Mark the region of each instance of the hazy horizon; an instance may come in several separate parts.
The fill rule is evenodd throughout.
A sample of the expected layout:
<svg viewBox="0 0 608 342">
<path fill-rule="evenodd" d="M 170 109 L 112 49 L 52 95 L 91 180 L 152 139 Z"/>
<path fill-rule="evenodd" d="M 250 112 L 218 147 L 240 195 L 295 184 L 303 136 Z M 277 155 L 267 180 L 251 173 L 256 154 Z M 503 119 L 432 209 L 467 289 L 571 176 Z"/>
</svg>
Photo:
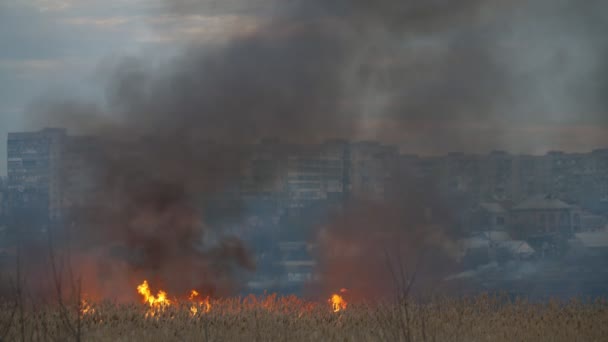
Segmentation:
<svg viewBox="0 0 608 342">
<path fill-rule="evenodd" d="M 267 65 L 279 72 L 294 67 L 318 69 L 320 80 L 300 75 L 288 76 L 300 78 L 271 80 L 292 88 L 292 81 L 301 82 L 286 95 L 294 118 L 310 116 L 328 130 L 342 130 L 337 136 L 380 141 L 398 145 L 405 151 L 426 154 L 443 154 L 451 151 L 478 152 L 493 150 L 539 154 L 552 150 L 583 152 L 608 146 L 608 119 L 605 100 L 608 45 L 604 41 L 606 5 L 599 1 L 580 3 L 571 0 L 551 1 L 515 1 L 511 3 L 468 1 L 458 5 L 434 4 L 429 6 L 417 4 L 397 9 L 389 0 L 370 8 L 356 1 L 332 5 L 313 2 L 303 5 L 274 0 L 214 2 L 210 1 L 191 2 L 179 0 L 157 2 L 115 0 L 111 1 L 26 0 L 0 4 L 0 69 L 0 175 L 6 175 L 6 136 L 7 132 L 35 130 L 47 125 L 64 126 L 56 111 L 73 111 L 104 116 L 115 112 L 111 87 L 115 73 L 129 63 L 154 79 L 178 71 L 180 62 L 191 67 L 185 55 L 207 54 L 241 44 L 251 44 L 253 58 L 295 58 L 285 65 Z M 301 60 L 281 50 L 267 51 L 262 49 L 283 47 L 255 46 L 257 39 L 285 39 L 291 51 L 314 52 L 312 60 Z M 235 77 L 246 77 L 248 66 L 235 65 Z M 309 100 L 315 96 L 337 102 L 333 105 Z M 285 31 L 284 36 L 269 37 L 276 29 Z M 231 76 L 229 66 L 221 66 L 226 79 Z M 60 102 L 70 105 L 48 109 Z M 325 87 L 315 94 L 311 87 Z M 233 60 L 227 63 L 241 63 L 235 55 Z M 88 125 L 75 124 L 80 130 Z"/>
</svg>

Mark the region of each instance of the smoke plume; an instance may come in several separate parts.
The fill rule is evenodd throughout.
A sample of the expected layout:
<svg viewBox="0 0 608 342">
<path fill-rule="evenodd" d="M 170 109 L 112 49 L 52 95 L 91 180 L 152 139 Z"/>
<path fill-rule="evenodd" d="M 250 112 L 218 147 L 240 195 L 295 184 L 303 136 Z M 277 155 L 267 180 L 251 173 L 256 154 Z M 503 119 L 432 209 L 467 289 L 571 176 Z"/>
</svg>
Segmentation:
<svg viewBox="0 0 608 342">
<path fill-rule="evenodd" d="M 510 1 L 386 0 L 290 1 L 202 1 L 166 0 L 164 9 L 170 16 L 251 17 L 258 25 L 223 41 L 202 43 L 191 42 L 176 59 L 155 66 L 143 59 L 126 59 L 113 68 L 107 85 L 106 102 L 95 106 L 74 105 L 72 101 L 41 103 L 47 120 L 98 136 L 100 147 L 95 156 L 95 179 L 101 192 L 85 206 L 95 208 L 98 225 L 85 231 L 97 239 L 97 245 L 116 244 L 125 249 L 130 271 L 162 278 L 178 291 L 190 286 L 219 290 L 227 287 L 236 269 L 253 267 L 243 245 L 207 224 L 200 205 L 237 185 L 249 154 L 244 145 L 265 137 L 278 137 L 298 142 L 315 142 L 325 138 L 376 138 L 403 143 L 404 149 L 436 152 L 451 148 L 471 149 L 503 147 L 525 148 L 526 141 L 540 149 L 558 140 L 553 136 L 537 138 L 522 133 L 520 126 L 604 121 L 602 96 L 605 86 L 603 76 L 585 77 L 605 70 L 605 43 L 600 41 L 601 20 L 585 21 L 588 13 L 607 13 L 603 4 L 594 0 L 576 8 L 573 1 Z M 441 232 L 450 224 L 449 210 L 434 212 L 432 220 L 425 216 L 426 209 L 445 206 L 437 195 L 420 202 L 413 196 L 395 197 L 384 203 L 354 203 L 325 230 L 329 250 L 340 240 L 359 249 L 353 258 L 322 257 L 328 280 L 332 272 L 357 265 L 377 279 L 387 279 L 387 272 L 373 273 L 382 259 L 381 246 L 389 240 L 399 244 L 402 258 L 414 261 L 414 247 L 423 246 L 450 254 L 449 234 Z M 91 220 L 91 213 L 77 209 L 75 215 Z"/>
<path fill-rule="evenodd" d="M 422 204 L 418 205 L 412 202 L 406 208 L 406 201 L 400 203 L 364 201 L 350 204 L 346 210 L 319 231 L 318 241 L 320 266 L 318 270 L 322 280 L 320 289 L 313 287 L 312 291 L 326 293 L 347 287 L 350 301 L 369 301 L 393 298 L 397 295 L 431 294 L 442 293 L 448 289 L 443 277 L 456 269 L 456 245 L 446 228 L 452 222 L 446 222 L 450 215 L 445 212 L 437 212 L 433 213 L 433 209 Z M 434 209 L 438 209 L 435 202 Z"/>
</svg>

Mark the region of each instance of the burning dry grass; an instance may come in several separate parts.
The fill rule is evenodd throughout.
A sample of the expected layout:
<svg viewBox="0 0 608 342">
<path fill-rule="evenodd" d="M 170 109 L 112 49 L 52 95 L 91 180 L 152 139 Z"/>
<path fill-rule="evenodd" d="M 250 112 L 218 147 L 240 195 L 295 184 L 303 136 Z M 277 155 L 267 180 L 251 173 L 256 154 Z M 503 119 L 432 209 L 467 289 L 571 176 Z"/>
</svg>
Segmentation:
<svg viewBox="0 0 608 342">
<path fill-rule="evenodd" d="M 32 340 L 51 340 L 64 341 L 77 338 L 74 333 L 80 316 L 80 337 L 86 341 L 337 341 L 576 341 L 604 341 L 608 333 L 608 302 L 602 299 L 592 302 L 572 301 L 565 303 L 551 302 L 538 304 L 522 301 L 510 301 L 500 297 L 483 296 L 467 299 L 435 299 L 424 304 L 407 303 L 384 305 L 349 304 L 347 309 L 335 313 L 331 304 L 326 302 L 308 302 L 296 297 L 281 297 L 270 295 L 262 297 L 231 298 L 211 301 L 211 311 L 200 310 L 196 315 L 191 312 L 191 303 L 176 303 L 159 312 L 153 317 L 145 317 L 149 307 L 145 304 L 118 305 L 110 302 L 81 304 L 63 312 L 58 306 L 32 307 L 24 308 L 9 301 L 0 306 L 0 318 L 3 340 Z"/>
</svg>

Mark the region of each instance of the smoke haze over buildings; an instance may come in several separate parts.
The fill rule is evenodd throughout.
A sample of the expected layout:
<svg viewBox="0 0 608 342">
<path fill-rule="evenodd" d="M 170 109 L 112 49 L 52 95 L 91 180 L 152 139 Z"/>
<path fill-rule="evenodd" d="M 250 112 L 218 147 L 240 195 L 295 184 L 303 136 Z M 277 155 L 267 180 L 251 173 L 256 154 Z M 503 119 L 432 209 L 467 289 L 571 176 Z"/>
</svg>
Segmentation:
<svg viewBox="0 0 608 342">
<path fill-rule="evenodd" d="M 174 265 L 190 265 L 190 270 L 201 271 L 200 279 L 214 278 L 199 262 L 216 264 L 218 254 L 245 268 L 252 267 L 244 247 L 232 239 L 219 243 L 218 252 L 207 254 L 186 245 L 209 229 L 197 208 L 198 203 L 227 189 L 239 176 L 247 154 L 239 144 L 254 142 L 267 136 L 299 142 L 319 141 L 326 138 L 374 138 L 399 143 L 404 150 L 434 152 L 450 149 L 473 150 L 499 148 L 542 150 L 550 146 L 608 143 L 601 134 L 586 136 L 594 142 L 579 142 L 573 137 L 563 137 L 555 132 L 579 130 L 603 131 L 606 122 L 604 93 L 606 89 L 606 44 L 604 40 L 606 4 L 600 1 L 498 1 L 398 0 L 286 1 L 165 1 L 167 16 L 233 15 L 239 18 L 253 17 L 256 25 L 223 41 L 201 44 L 191 41 L 176 58 L 156 66 L 143 56 L 119 61 L 109 72 L 105 103 L 80 105 L 78 99 L 47 99 L 32 106 L 37 120 L 98 136 L 103 145 L 97 160 L 97 179 L 104 190 L 95 200 L 104 203 L 103 222 L 112 227 L 102 239 L 112 243 L 117 238 L 141 258 L 137 266 L 168 279 L 182 269 Z M 374 223 L 387 227 L 386 233 L 392 236 L 395 228 L 409 226 L 417 234 L 425 230 L 417 215 L 431 207 L 445 206 L 439 196 L 430 196 L 424 206 L 408 196 L 396 196 L 391 203 L 372 203 L 356 214 L 377 222 L 368 222 L 355 237 L 365 239 L 364 229 L 374 230 Z M 344 227 L 360 230 L 346 218 L 335 221 L 336 233 L 345 234 Z M 446 240 L 439 229 L 430 231 L 434 241 Z M 434 219 L 442 223 L 450 216 L 438 217 Z M 418 235 L 402 239 L 422 240 Z M 409 207 L 411 215 L 399 214 Z"/>
<path fill-rule="evenodd" d="M 166 1 L 164 8 L 169 17 L 193 17 L 234 16 L 235 24 L 249 27 L 223 40 L 211 43 L 192 41 L 179 57 L 160 66 L 151 66 L 145 57 L 120 62 L 109 82 L 104 112 L 112 113 L 128 124 L 153 131 L 157 124 L 179 129 L 180 118 L 194 121 L 201 117 L 208 121 L 204 128 L 210 136 L 229 140 L 281 135 L 296 139 L 328 137 L 378 138 L 400 144 L 404 150 L 431 153 L 453 150 L 489 150 L 494 148 L 538 152 L 553 148 L 588 149 L 603 143 L 605 74 L 604 4 L 598 0 L 582 4 L 572 1 L 517 1 L 506 3 L 499 1 L 377 1 L 372 4 L 364 1 L 204 1 Z M 586 140 L 573 136 L 585 130 Z M 170 111 L 172 120 L 166 120 L 165 113 Z M 155 28 L 160 36 L 163 26 Z"/>
</svg>

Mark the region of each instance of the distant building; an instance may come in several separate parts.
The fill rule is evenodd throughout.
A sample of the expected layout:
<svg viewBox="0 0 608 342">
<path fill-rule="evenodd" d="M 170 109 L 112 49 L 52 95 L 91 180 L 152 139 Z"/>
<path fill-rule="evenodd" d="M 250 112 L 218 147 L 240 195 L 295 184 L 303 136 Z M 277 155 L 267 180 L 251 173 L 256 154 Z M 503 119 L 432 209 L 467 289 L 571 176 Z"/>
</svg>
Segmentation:
<svg viewBox="0 0 608 342">
<path fill-rule="evenodd" d="M 43 229 L 49 225 L 61 222 L 67 214 L 70 208 L 86 206 L 96 194 L 98 188 L 95 183 L 96 175 L 96 159 L 100 145 L 97 140 L 91 137 L 67 135 L 66 130 L 57 128 L 47 128 L 36 132 L 29 132 L 9 133 L 7 141 L 8 156 L 7 199 L 7 207 L 12 220 L 16 220 L 21 224 L 29 222 L 34 229 Z"/>
<path fill-rule="evenodd" d="M 297 283 L 301 284 L 315 280 L 315 274 L 314 272 L 316 264 L 312 257 L 313 252 L 316 246 L 302 241 L 279 242 L 279 248 L 282 255 L 281 261 L 279 262 L 285 271 L 287 283 Z"/>
<path fill-rule="evenodd" d="M 252 146 L 248 164 L 245 166 L 240 184 L 240 189 L 241 195 L 245 200 L 260 201 L 264 201 L 276 204 L 284 197 L 286 178 L 286 169 L 288 145 L 281 142 L 277 139 L 264 139 L 258 144 Z"/>
<path fill-rule="evenodd" d="M 62 197 L 62 188 L 60 172 L 61 163 L 66 137 L 66 131 L 62 129 L 48 128 L 37 132 L 9 133 L 7 141 L 8 173 L 8 206 L 12 217 L 17 217 L 42 224 L 46 224 L 61 217 Z"/>
<path fill-rule="evenodd" d="M 513 173 L 513 188 L 510 192 L 512 201 L 519 202 L 535 195 L 546 193 L 547 189 L 546 183 L 547 179 L 545 166 L 543 162 L 543 156 L 519 155 L 514 160 Z"/>
<path fill-rule="evenodd" d="M 329 142 L 319 145 L 299 146 L 289 153 L 287 160 L 287 178 L 286 183 L 287 191 L 287 196 L 290 206 L 301 206 L 305 203 L 311 201 L 329 200 L 330 201 L 342 200 L 346 189 L 346 177 L 348 169 L 348 160 L 346 159 L 348 147 L 345 143 L 335 142 Z"/>
<path fill-rule="evenodd" d="M 449 153 L 448 155 L 440 159 L 440 178 L 439 182 L 442 190 L 449 192 L 466 192 L 472 195 L 475 199 L 479 200 L 482 183 L 482 157 L 475 155 L 467 155 L 463 153 Z"/>
<path fill-rule="evenodd" d="M 484 158 L 482 165 L 481 182 L 482 180 L 481 189 L 485 198 L 499 200 L 512 199 L 514 195 L 514 185 L 515 179 L 514 174 L 515 160 L 514 156 L 504 151 L 494 151 Z"/>
<path fill-rule="evenodd" d="M 266 139 L 251 147 L 251 153 L 248 164 L 244 169 L 243 177 L 240 183 L 241 194 L 245 200 L 280 202 L 284 206 L 290 208 L 300 208 L 305 207 L 311 203 L 321 201 L 338 202 L 343 200 L 349 190 L 349 143 L 345 141 L 335 140 L 319 144 L 302 145 L 283 143 L 275 139 Z"/>
<path fill-rule="evenodd" d="M 527 240 L 529 239 L 549 237 L 554 236 L 569 236 L 574 232 L 573 217 L 574 207 L 550 195 L 539 195 L 530 198 L 515 206 L 511 210 L 511 225 L 515 234 Z"/>
<path fill-rule="evenodd" d="M 351 144 L 350 157 L 350 182 L 351 184 L 350 193 L 353 197 L 377 200 L 382 200 L 386 198 L 387 192 L 390 188 L 390 184 L 392 173 L 399 165 L 398 150 L 396 146 L 379 144 L 379 142 L 369 141 L 364 141 Z"/>
<path fill-rule="evenodd" d="M 99 169 L 97 166 L 101 145 L 99 141 L 93 137 L 85 136 L 67 136 L 64 145 L 61 166 L 62 196 L 62 209 L 66 212 L 71 208 L 77 207 L 81 208 L 89 206 L 98 195 L 101 190 L 97 181 Z"/>
<path fill-rule="evenodd" d="M 299 146 L 298 151 L 289 153 L 287 164 L 287 196 L 292 206 L 299 206 L 308 201 L 316 201 L 325 199 L 327 195 L 324 186 L 323 178 L 325 170 L 329 161 L 322 158 L 320 151 L 313 147 L 309 147 Z"/>
<path fill-rule="evenodd" d="M 495 202 L 482 202 L 475 208 L 471 212 L 467 225 L 470 230 L 478 232 L 485 231 L 498 231 L 505 230 L 508 224 L 509 214 L 502 204 Z"/>
<path fill-rule="evenodd" d="M 515 155 L 500 150 L 484 155 L 478 154 L 452 153 L 442 156 L 401 155 L 397 147 L 374 141 L 351 142 L 333 139 L 320 144 L 293 144 L 274 139 L 264 139 L 260 143 L 249 146 L 239 146 L 237 153 L 243 153 L 240 179 L 209 200 L 211 208 L 222 214 L 245 207 L 248 215 L 260 222 L 279 222 L 283 216 L 289 216 L 296 222 L 317 212 L 321 218 L 328 207 L 343 203 L 348 199 L 385 200 L 399 200 L 404 193 L 431 192 L 452 208 L 462 204 L 463 210 L 454 210 L 458 228 L 463 227 L 469 232 L 508 231 L 519 240 L 599 230 L 608 224 L 608 150 L 597 150 L 590 153 L 568 153 L 555 151 L 542 155 Z M 102 169 L 97 164 L 101 145 L 96 138 L 69 136 L 64 129 L 49 128 L 36 132 L 9 133 L 8 138 L 8 176 L 4 184 L 0 183 L 0 218 L 8 213 L 15 217 L 35 219 L 44 224 L 63 220 L 71 208 L 95 204 L 101 190 L 96 182 Z M 125 146 L 119 150 L 125 158 L 136 157 L 140 151 L 137 147 Z M 263 215 L 272 216 L 272 220 L 264 219 Z"/>
<path fill-rule="evenodd" d="M 0 226 L 4 226 L 6 218 L 8 212 L 7 203 L 7 181 L 5 177 L 0 177 Z"/>
</svg>

